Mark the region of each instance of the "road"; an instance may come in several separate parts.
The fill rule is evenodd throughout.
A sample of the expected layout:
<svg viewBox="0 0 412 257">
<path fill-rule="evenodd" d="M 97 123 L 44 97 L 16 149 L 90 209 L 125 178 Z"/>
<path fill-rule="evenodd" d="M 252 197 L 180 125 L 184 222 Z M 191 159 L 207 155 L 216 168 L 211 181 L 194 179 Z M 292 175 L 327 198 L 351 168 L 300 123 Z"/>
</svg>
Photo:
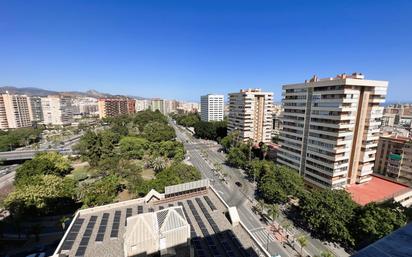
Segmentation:
<svg viewBox="0 0 412 257">
<path fill-rule="evenodd" d="M 9 185 L 13 183 L 14 182 L 15 172 L 16 168 L 17 170 L 18 165 L 12 165 L 6 167 L 1 170 L 0 171 L 0 189 Z"/>
<path fill-rule="evenodd" d="M 178 139 L 183 142 L 191 162 L 196 167 L 201 171 L 203 175 L 211 180 L 214 187 L 230 206 L 236 206 L 242 220 L 245 224 L 258 238 L 262 238 L 261 243 L 265 246 L 267 235 L 264 230 L 265 225 L 252 211 L 250 206 L 255 204 L 255 193 L 256 185 L 247 180 L 243 170 L 230 167 L 225 164 L 225 154 L 217 151 L 221 146 L 213 142 L 194 138 L 187 130 L 171 122 L 171 125 L 175 128 Z M 289 233 L 295 236 L 305 234 L 308 239 L 308 244 L 304 250 L 305 254 L 311 256 L 319 255 L 323 252 L 330 251 L 339 256 L 350 256 L 341 248 L 326 244 L 317 239 L 311 237 L 306 231 L 292 227 Z M 269 244 L 270 254 L 278 253 L 282 256 L 295 256 L 296 252 L 289 247 L 283 248 L 279 242 L 277 241 Z M 224 172 L 229 175 L 227 184 L 219 180 L 211 169 L 215 163 L 220 163 Z M 278 223 L 286 218 L 282 212 L 278 219 Z M 237 181 L 241 182 L 242 186 L 240 188 L 233 184 Z M 296 249 L 300 249 L 296 242 Z"/>
<path fill-rule="evenodd" d="M 256 236 L 263 246 L 265 246 L 272 255 L 280 254 L 280 256 L 294 256 L 295 252 L 289 251 L 282 246 L 280 242 L 276 241 L 266 230 L 266 226 L 260 221 L 258 216 L 251 211 L 249 200 L 243 193 L 239 193 L 238 187 L 233 183 L 226 183 L 217 178 L 217 177 L 212 170 L 212 164 L 207 162 L 201 154 L 201 149 L 207 148 L 207 146 L 190 137 L 172 122 L 170 123 L 175 129 L 178 138 L 184 145 L 187 151 L 187 156 L 190 157 L 190 162 L 201 171 L 204 177 L 209 179 L 216 190 L 229 206 L 236 206 L 240 217 L 245 226 Z"/>
</svg>

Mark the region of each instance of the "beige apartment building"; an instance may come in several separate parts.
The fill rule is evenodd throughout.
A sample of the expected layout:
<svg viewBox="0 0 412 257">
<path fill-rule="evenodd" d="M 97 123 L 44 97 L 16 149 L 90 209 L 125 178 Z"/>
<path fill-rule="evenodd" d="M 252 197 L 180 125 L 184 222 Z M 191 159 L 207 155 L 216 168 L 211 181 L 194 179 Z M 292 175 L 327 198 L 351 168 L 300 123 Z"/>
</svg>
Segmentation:
<svg viewBox="0 0 412 257">
<path fill-rule="evenodd" d="M 412 183 L 412 140 L 407 137 L 403 137 L 395 135 L 389 136 L 380 136 L 376 157 L 375 165 L 374 169 L 375 173 L 394 178 L 400 182 L 405 182 L 411 185 Z"/>
<path fill-rule="evenodd" d="M 23 95 L 17 95 L 7 93 L 1 94 L 0 101 L 0 129 L 10 129 L 16 128 L 29 127 L 32 125 L 31 120 L 30 100 L 27 96 Z"/>
<path fill-rule="evenodd" d="M 112 117 L 127 114 L 129 113 L 129 109 L 132 108 L 129 104 L 128 99 L 124 98 L 101 98 L 98 101 L 99 118 Z M 134 110 L 135 106 L 133 105 Z"/>
<path fill-rule="evenodd" d="M 165 100 L 161 99 L 159 99 L 155 98 L 157 99 L 152 99 L 151 102 L 150 107 L 152 111 L 156 111 L 157 110 L 163 114 L 165 114 Z"/>
<path fill-rule="evenodd" d="M 281 149 L 277 157 L 279 162 L 295 169 L 303 176 L 308 185 L 316 187 L 329 188 L 344 188 L 348 184 L 363 183 L 371 180 L 379 136 L 379 128 L 384 107 L 379 106 L 385 101 L 388 82 L 382 81 L 366 80 L 362 74 L 355 73 L 351 75 L 342 74 L 333 78 L 319 79 L 315 76 L 310 80 L 303 83 L 286 85 L 283 86 L 283 105 L 284 111 L 282 117 L 283 127 L 280 134 Z"/>
<path fill-rule="evenodd" d="M 70 125 L 73 121 L 73 112 L 71 103 L 72 101 L 71 97 L 67 96 L 59 95 L 51 95 L 42 98 L 41 101 L 42 110 L 43 114 L 44 124 L 53 125 Z"/>
<path fill-rule="evenodd" d="M 247 142 L 251 138 L 255 143 L 264 142 L 271 142 L 273 121 L 272 118 L 273 93 L 269 92 L 263 92 L 259 89 L 246 89 L 239 92 L 229 94 L 229 104 L 228 127 L 228 133 L 238 131 L 240 140 Z"/>
</svg>

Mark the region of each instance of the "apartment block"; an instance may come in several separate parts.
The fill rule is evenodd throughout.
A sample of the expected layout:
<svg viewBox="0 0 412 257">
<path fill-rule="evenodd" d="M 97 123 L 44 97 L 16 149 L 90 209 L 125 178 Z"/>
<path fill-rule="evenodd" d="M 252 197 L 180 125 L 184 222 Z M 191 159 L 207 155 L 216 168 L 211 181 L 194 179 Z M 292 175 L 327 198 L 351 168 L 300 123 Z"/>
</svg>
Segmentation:
<svg viewBox="0 0 412 257">
<path fill-rule="evenodd" d="M 143 99 L 137 99 L 136 102 L 135 106 L 136 110 L 136 112 L 142 111 L 150 109 L 151 100 Z"/>
<path fill-rule="evenodd" d="M 379 143 L 376 155 L 375 167 L 374 168 L 375 173 L 389 177 L 394 178 L 402 182 L 406 182 L 412 185 L 412 140 L 409 138 L 396 135 L 389 136 L 381 136 L 379 139 Z"/>
<path fill-rule="evenodd" d="M 77 97 L 72 100 L 72 104 L 73 112 L 74 115 L 94 115 L 98 114 L 98 101 L 96 98 L 92 97 Z"/>
<path fill-rule="evenodd" d="M 73 121 L 73 112 L 71 102 L 72 104 L 72 98 L 68 96 L 58 95 L 50 95 L 41 99 L 42 108 L 44 119 L 44 124 L 57 125 L 70 125 Z"/>
<path fill-rule="evenodd" d="M 136 113 L 136 100 L 134 99 L 127 99 L 128 109 L 128 113 Z"/>
<path fill-rule="evenodd" d="M 344 188 L 348 184 L 363 183 L 371 180 L 379 136 L 379 131 L 383 110 L 382 104 L 385 100 L 388 82 L 382 81 L 366 80 L 362 74 L 355 73 L 351 75 L 342 74 L 332 78 L 320 79 L 315 76 L 303 83 L 286 85 L 283 86 L 283 108 L 282 123 L 283 127 L 280 134 L 281 149 L 277 157 L 279 162 L 295 169 L 303 176 L 308 185 L 316 187 L 329 188 Z"/>
<path fill-rule="evenodd" d="M 238 131 L 240 140 L 247 142 L 250 138 L 255 142 L 271 142 L 272 130 L 272 111 L 273 93 L 269 92 L 262 92 L 261 89 L 246 89 L 236 93 L 229 93 L 228 133 Z"/>
<path fill-rule="evenodd" d="M 6 93 L 1 95 L 0 106 L 0 129 L 10 129 L 16 128 L 29 127 L 32 125 L 31 120 L 29 104 L 29 98 L 24 95 L 17 95 Z"/>
<path fill-rule="evenodd" d="M 41 97 L 32 96 L 29 100 L 29 105 L 31 120 L 35 122 L 41 122 L 44 120 L 42 107 L 41 98 Z"/>
<path fill-rule="evenodd" d="M 154 111 L 158 111 L 162 113 L 163 114 L 165 114 L 165 101 L 162 99 L 152 99 L 151 102 L 151 110 Z"/>
<path fill-rule="evenodd" d="M 209 94 L 207 95 L 201 96 L 201 120 L 206 122 L 213 121 L 222 121 L 224 116 L 224 96 L 222 95 Z"/>
<path fill-rule="evenodd" d="M 99 116 L 100 118 L 111 117 L 128 114 L 129 112 L 129 103 L 128 99 L 124 98 L 99 98 L 98 101 Z"/>
</svg>

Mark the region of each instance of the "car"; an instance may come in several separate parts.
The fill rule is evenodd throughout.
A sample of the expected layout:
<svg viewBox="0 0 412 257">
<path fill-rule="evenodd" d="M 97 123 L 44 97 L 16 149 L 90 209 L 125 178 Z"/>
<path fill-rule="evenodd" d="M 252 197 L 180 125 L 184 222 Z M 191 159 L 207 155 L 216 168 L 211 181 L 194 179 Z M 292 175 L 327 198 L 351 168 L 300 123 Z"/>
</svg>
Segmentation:
<svg viewBox="0 0 412 257">
<path fill-rule="evenodd" d="M 236 184 L 235 185 L 239 187 L 242 187 L 242 184 L 238 181 L 234 183 Z"/>
</svg>

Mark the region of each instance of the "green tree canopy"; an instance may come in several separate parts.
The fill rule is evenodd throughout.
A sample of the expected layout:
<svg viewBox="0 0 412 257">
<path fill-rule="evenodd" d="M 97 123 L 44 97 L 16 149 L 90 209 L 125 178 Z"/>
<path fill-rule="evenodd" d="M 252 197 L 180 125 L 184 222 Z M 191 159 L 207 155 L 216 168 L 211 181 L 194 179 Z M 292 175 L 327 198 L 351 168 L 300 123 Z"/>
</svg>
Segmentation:
<svg viewBox="0 0 412 257">
<path fill-rule="evenodd" d="M 167 124 L 158 122 L 151 122 L 144 126 L 143 132 L 143 136 L 148 140 L 151 142 L 158 142 L 171 140 L 175 138 L 176 136 L 174 129 Z"/>
<path fill-rule="evenodd" d="M 73 180 L 53 175 L 38 175 L 31 177 L 30 183 L 20 184 L 15 191 L 11 192 L 5 200 L 5 207 L 14 215 L 31 214 L 29 215 L 38 214 L 46 214 L 57 213 L 64 210 L 67 207 L 72 206 L 75 202 L 75 183 Z"/>
<path fill-rule="evenodd" d="M 195 136 L 199 137 L 200 138 L 219 141 L 220 140 L 227 136 L 227 121 L 211 122 L 198 121 L 194 126 Z"/>
<path fill-rule="evenodd" d="M 405 215 L 403 214 L 401 210 L 384 206 L 381 206 L 376 203 L 371 203 L 361 207 L 357 207 L 357 214 L 351 227 L 353 228 L 353 233 L 357 243 L 357 247 L 363 247 L 389 234 L 393 231 L 405 225 L 407 220 Z"/>
<path fill-rule="evenodd" d="M 310 228 L 314 230 L 317 234 L 332 241 L 353 244 L 354 242 L 348 226 L 353 218 L 355 214 L 354 212 L 357 205 L 346 191 L 340 190 L 332 190 L 326 189 L 324 190 L 314 190 L 309 193 L 302 195 L 302 196 L 299 202 L 299 208 L 302 218 L 306 221 Z"/>
<path fill-rule="evenodd" d="M 30 182 L 33 176 L 42 175 L 50 175 L 63 176 L 69 173 L 71 169 L 69 161 L 65 157 L 60 154 L 56 152 L 45 152 L 37 155 L 31 160 L 27 161 L 20 166 L 16 171 L 15 183 L 18 185 L 23 183 Z"/>
<path fill-rule="evenodd" d="M 128 159 L 140 159 L 144 156 L 145 152 L 149 147 L 149 143 L 147 139 L 143 138 L 135 137 L 123 137 L 120 141 L 120 152 L 122 156 Z"/>
<path fill-rule="evenodd" d="M 109 175 L 91 184 L 85 185 L 79 190 L 79 194 L 78 196 L 79 200 L 83 202 L 83 207 L 90 207 L 102 205 L 112 203 L 116 197 L 121 188 L 120 181 L 119 177 L 115 175 Z"/>
</svg>

